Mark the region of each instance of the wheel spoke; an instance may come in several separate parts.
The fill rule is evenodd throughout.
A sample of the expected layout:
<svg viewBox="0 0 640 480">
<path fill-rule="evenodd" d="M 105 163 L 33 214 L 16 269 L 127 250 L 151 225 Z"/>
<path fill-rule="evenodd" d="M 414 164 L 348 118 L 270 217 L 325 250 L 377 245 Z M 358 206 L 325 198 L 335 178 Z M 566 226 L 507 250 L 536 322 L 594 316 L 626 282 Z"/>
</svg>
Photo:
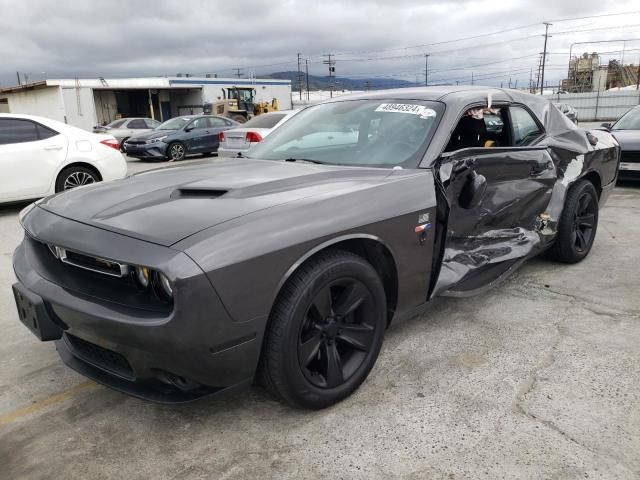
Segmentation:
<svg viewBox="0 0 640 480">
<path fill-rule="evenodd" d="M 342 332 L 338 334 L 336 338 L 343 343 L 348 345 L 354 348 L 365 352 L 369 351 L 371 345 L 374 337 L 374 328 L 363 324 L 358 325 L 352 324 L 343 324 L 341 327 Z"/>
<path fill-rule="evenodd" d="M 583 233 L 581 230 L 577 229 L 576 231 L 577 245 L 579 249 L 584 250 L 586 247 L 586 241 Z"/>
<path fill-rule="evenodd" d="M 316 296 L 310 309 L 310 313 L 314 321 L 318 322 L 322 322 L 332 314 L 332 310 L 331 306 L 332 304 L 330 287 L 326 286 L 328 287 L 322 289 Z"/>
<path fill-rule="evenodd" d="M 328 388 L 333 388 L 343 383 L 343 372 L 341 359 L 335 343 L 327 344 L 324 344 L 326 364 L 326 372 L 325 379 Z"/>
<path fill-rule="evenodd" d="M 591 196 L 585 193 L 580 199 L 579 204 L 578 211 L 578 215 L 580 215 L 584 214 L 587 210 L 591 202 Z"/>
<path fill-rule="evenodd" d="M 578 226 L 582 227 L 591 228 L 593 227 L 595 216 L 594 214 L 586 214 L 579 216 L 577 219 Z"/>
<path fill-rule="evenodd" d="M 357 309 L 369 294 L 366 288 L 359 282 L 354 282 L 343 290 L 336 302 L 334 307 L 335 313 L 344 318 Z"/>
<path fill-rule="evenodd" d="M 321 345 L 321 335 L 320 331 L 316 331 L 313 335 L 300 344 L 299 348 L 299 352 L 301 360 L 303 366 L 307 366 L 317 355 Z"/>
</svg>

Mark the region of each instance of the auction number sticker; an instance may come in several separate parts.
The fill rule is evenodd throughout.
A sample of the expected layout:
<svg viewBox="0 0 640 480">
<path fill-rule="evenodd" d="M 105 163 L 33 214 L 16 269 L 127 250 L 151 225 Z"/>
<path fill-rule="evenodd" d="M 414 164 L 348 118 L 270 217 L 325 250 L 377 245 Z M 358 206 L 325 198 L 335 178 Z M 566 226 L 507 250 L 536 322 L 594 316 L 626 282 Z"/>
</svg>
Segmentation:
<svg viewBox="0 0 640 480">
<path fill-rule="evenodd" d="M 417 115 L 424 119 L 430 118 L 436 116 L 436 112 L 432 109 L 422 105 L 409 104 L 389 103 L 385 103 L 378 106 L 375 111 L 378 112 L 403 113 Z"/>
</svg>

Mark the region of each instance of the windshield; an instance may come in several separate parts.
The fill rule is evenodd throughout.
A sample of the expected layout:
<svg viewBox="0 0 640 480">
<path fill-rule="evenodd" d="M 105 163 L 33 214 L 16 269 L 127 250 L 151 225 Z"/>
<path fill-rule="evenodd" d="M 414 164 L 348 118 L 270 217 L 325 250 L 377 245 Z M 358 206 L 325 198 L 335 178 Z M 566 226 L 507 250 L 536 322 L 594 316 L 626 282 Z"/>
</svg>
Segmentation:
<svg viewBox="0 0 640 480">
<path fill-rule="evenodd" d="M 155 129 L 160 130 L 177 130 L 182 128 L 193 119 L 186 117 L 177 117 L 166 121 L 160 125 Z"/>
<path fill-rule="evenodd" d="M 333 102 L 309 107 L 291 118 L 251 150 L 251 158 L 271 160 L 296 160 L 339 165 L 386 167 L 400 166 L 414 168 L 418 165 L 445 106 L 438 102 L 407 100 L 398 101 L 369 99 Z"/>
<path fill-rule="evenodd" d="M 270 113 L 257 116 L 246 122 L 243 126 L 243 128 L 272 128 L 281 120 L 287 115 L 283 113 Z"/>
<path fill-rule="evenodd" d="M 640 108 L 634 108 L 625 114 L 613 125 L 612 130 L 640 130 Z"/>
</svg>

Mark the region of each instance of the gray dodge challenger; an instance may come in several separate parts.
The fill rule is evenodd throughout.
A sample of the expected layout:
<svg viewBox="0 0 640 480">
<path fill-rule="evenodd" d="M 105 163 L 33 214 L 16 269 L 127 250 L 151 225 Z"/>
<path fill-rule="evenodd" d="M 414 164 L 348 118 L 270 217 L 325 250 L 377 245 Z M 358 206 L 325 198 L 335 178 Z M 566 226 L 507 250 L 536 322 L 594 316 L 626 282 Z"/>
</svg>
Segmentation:
<svg viewBox="0 0 640 480">
<path fill-rule="evenodd" d="M 24 209 L 19 216 L 26 234 L 12 257 L 17 280 L 13 289 L 21 322 L 43 341 L 54 341 L 64 363 L 89 378 L 130 395 L 165 403 L 181 403 L 260 381 L 277 397 L 294 406 L 315 409 L 332 405 L 354 392 L 374 367 L 388 325 L 423 313 L 434 297 L 476 295 L 502 281 L 527 259 L 546 251 L 550 259 L 571 264 L 585 259 L 594 243 L 600 210 L 616 181 L 621 148 L 609 132 L 580 130 L 548 101 L 519 91 L 468 87 L 434 87 L 385 91 L 340 98 L 306 108 L 240 158 L 218 159 L 204 165 L 164 169 L 135 175 L 119 181 L 95 184 L 48 197 Z"/>
</svg>

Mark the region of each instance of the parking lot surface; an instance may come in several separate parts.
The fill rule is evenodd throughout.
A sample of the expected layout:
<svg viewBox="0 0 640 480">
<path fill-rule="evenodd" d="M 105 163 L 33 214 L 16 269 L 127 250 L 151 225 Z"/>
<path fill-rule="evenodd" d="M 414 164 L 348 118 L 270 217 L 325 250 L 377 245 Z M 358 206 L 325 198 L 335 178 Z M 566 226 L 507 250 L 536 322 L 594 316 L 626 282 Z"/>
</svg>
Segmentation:
<svg viewBox="0 0 640 480">
<path fill-rule="evenodd" d="M 40 343 L 18 320 L 10 287 L 14 279 L 10 256 L 23 235 L 16 216 L 22 205 L 0 208 L 0 478 L 30 479 L 109 478 L 137 479 L 308 478 L 626 478 L 640 478 L 640 261 L 640 184 L 617 187 L 601 213 L 597 239 L 589 258 L 573 267 L 552 263 L 543 258 L 531 260 L 505 283 L 478 297 L 439 300 L 424 316 L 393 326 L 387 333 L 380 357 L 369 378 L 354 395 L 334 407 L 318 412 L 298 411 L 277 402 L 259 388 L 183 406 L 161 406 L 131 398 L 97 385 L 63 366 L 52 343 Z M 165 165 L 130 161 L 131 172 Z M 205 162 L 210 160 L 198 158 L 178 164 Z"/>
</svg>

